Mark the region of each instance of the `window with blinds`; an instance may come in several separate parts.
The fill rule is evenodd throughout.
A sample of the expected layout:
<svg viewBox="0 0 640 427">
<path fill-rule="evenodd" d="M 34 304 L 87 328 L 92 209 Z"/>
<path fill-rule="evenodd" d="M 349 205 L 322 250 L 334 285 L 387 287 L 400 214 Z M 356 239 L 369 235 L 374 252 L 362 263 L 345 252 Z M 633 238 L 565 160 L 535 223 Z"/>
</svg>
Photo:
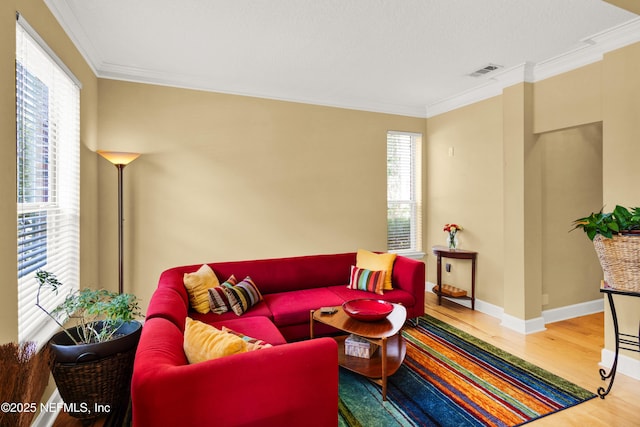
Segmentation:
<svg viewBox="0 0 640 427">
<path fill-rule="evenodd" d="M 421 224 L 420 155 L 421 134 L 401 132 L 388 132 L 387 137 L 387 239 L 387 247 L 389 251 L 400 252 L 421 252 L 421 235 L 420 230 Z"/>
<path fill-rule="evenodd" d="M 31 340 L 44 343 L 55 329 L 44 313 L 35 306 L 37 289 L 35 271 L 42 269 L 54 273 L 65 286 L 58 294 L 46 292 L 41 295 L 41 305 L 51 309 L 58 305 L 68 293 L 78 287 L 79 275 L 79 102 L 80 86 L 76 79 L 23 19 L 19 16 L 16 25 L 16 109 L 17 217 L 18 335 L 21 342 Z"/>
</svg>

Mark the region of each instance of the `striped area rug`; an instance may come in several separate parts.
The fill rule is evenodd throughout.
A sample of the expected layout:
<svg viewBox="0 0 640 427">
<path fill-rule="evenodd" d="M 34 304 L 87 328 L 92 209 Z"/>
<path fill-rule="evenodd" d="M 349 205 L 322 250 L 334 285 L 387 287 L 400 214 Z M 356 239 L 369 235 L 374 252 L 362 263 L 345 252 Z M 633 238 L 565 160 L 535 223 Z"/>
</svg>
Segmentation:
<svg viewBox="0 0 640 427">
<path fill-rule="evenodd" d="M 407 355 L 401 368 L 388 379 L 387 401 L 382 403 L 380 387 L 359 375 L 340 367 L 339 425 L 344 426 L 443 426 L 517 426 L 578 404 L 597 396 L 580 387 L 434 318 L 427 315 L 419 319 L 416 327 L 405 327 L 402 332 L 407 344 Z"/>
</svg>

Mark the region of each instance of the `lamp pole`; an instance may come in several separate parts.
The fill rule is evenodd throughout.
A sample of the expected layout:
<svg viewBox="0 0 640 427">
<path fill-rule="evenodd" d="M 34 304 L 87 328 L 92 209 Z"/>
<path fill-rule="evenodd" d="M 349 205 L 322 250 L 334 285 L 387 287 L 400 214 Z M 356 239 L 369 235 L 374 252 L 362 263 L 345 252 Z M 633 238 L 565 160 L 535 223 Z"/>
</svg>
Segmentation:
<svg viewBox="0 0 640 427">
<path fill-rule="evenodd" d="M 141 155 L 138 153 L 118 152 L 98 150 L 97 153 L 116 166 L 118 173 L 118 290 L 121 295 L 124 291 L 123 280 L 124 276 L 123 272 L 124 256 L 124 229 L 123 206 L 123 171 L 126 166 Z"/>
<path fill-rule="evenodd" d="M 121 164 L 116 164 L 118 172 L 118 267 L 119 271 L 118 276 L 118 290 L 119 294 L 123 294 L 123 271 L 124 253 L 123 230 L 124 226 L 123 209 L 123 173 L 125 165 Z"/>
</svg>

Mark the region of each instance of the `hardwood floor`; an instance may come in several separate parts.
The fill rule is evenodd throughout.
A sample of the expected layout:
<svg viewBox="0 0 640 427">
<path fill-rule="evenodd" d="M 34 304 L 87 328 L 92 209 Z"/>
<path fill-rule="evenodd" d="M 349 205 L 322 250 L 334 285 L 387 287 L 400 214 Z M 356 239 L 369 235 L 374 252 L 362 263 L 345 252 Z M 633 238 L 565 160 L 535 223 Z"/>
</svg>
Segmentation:
<svg viewBox="0 0 640 427">
<path fill-rule="evenodd" d="M 601 313 L 549 324 L 546 331 L 525 336 L 501 326 L 498 319 L 444 300 L 442 306 L 438 306 L 436 296 L 427 292 L 425 307 L 427 313 L 515 355 L 520 357 L 595 393 L 600 386 L 606 384 L 600 380 L 599 371 L 600 352 L 603 347 L 604 315 Z M 578 426 L 583 427 L 640 427 L 640 382 L 624 375 L 618 373 L 610 394 L 604 399 L 597 398 L 541 419 L 529 424 L 534 427 Z M 81 427 L 82 423 L 62 413 L 53 427 Z M 104 421 L 100 420 L 94 426 L 101 426 Z"/>
<path fill-rule="evenodd" d="M 545 325 L 546 331 L 528 335 L 523 335 L 501 326 L 498 319 L 444 300 L 442 306 L 438 306 L 436 296 L 427 292 L 425 303 L 426 313 L 471 334 L 595 393 L 600 386 L 605 385 L 598 373 L 601 350 L 604 344 L 604 314 L 600 313 Z M 537 427 L 577 426 L 584 427 L 602 427 L 606 426 L 625 427 L 640 426 L 640 382 L 617 372 L 613 387 L 609 395 L 604 399 L 596 398 L 576 406 L 540 419 L 528 425 Z"/>
</svg>

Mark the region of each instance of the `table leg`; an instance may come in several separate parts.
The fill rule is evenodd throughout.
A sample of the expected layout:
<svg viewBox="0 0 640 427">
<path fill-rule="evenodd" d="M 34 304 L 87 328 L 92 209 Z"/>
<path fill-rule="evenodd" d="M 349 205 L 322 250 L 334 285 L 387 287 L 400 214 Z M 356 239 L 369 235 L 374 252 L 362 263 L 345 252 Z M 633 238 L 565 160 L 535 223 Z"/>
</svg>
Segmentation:
<svg viewBox="0 0 640 427">
<path fill-rule="evenodd" d="M 441 305 L 442 293 L 441 294 L 442 288 L 442 275 L 441 270 L 442 262 L 442 258 L 440 254 L 438 254 L 437 257 L 437 284 L 439 291 L 437 295 L 438 301 L 438 305 Z"/>
<path fill-rule="evenodd" d="M 475 286 L 476 266 L 476 257 L 472 258 L 472 270 L 471 274 L 472 274 L 471 282 L 472 290 L 471 305 L 471 309 L 475 311 Z"/>
<path fill-rule="evenodd" d="M 615 352 L 613 364 L 608 374 L 606 372 L 603 368 L 599 369 L 600 376 L 603 381 L 609 379 L 609 383 L 606 389 L 603 387 L 599 387 L 597 392 L 600 398 L 603 399 L 608 395 L 612 387 L 616 375 L 620 345 L 620 336 L 617 315 L 613 298 L 612 293 L 607 293 L 608 300 L 611 312 L 613 322 L 615 339 Z"/>
<path fill-rule="evenodd" d="M 381 352 L 382 362 L 382 397 L 383 401 L 386 401 L 387 385 L 387 338 L 382 338 Z"/>
<path fill-rule="evenodd" d="M 310 310 L 310 339 L 313 339 L 314 337 L 314 322 L 313 315 L 315 310 Z"/>
</svg>

